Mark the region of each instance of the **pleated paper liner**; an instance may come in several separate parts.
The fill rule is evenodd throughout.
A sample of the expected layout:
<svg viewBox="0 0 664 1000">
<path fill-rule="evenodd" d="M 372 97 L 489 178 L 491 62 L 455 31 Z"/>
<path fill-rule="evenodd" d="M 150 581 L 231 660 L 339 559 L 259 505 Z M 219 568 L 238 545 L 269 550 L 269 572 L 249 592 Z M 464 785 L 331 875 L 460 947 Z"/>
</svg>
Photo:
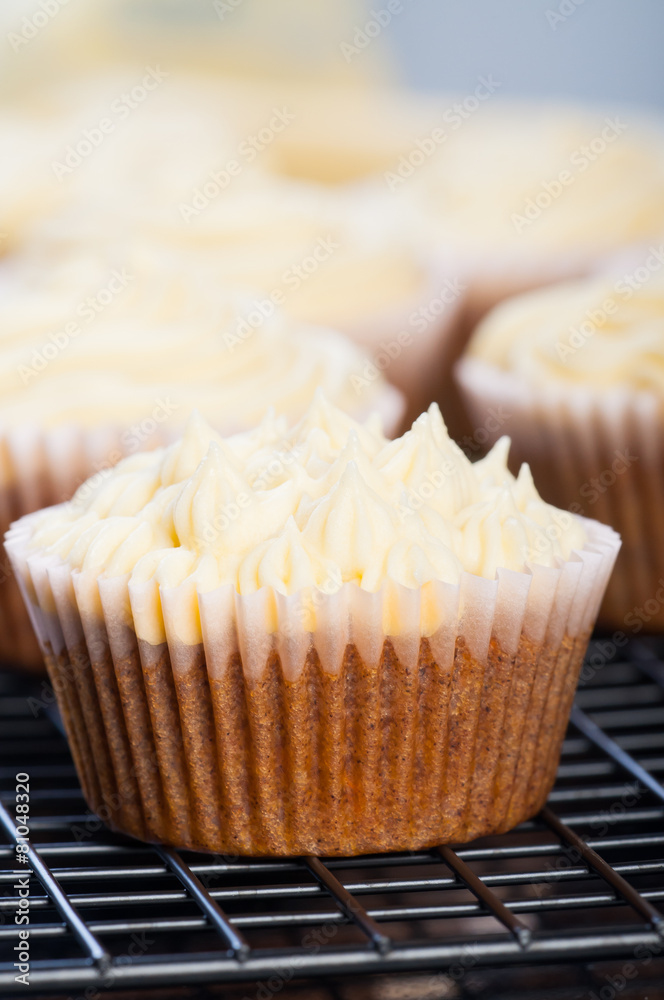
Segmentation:
<svg viewBox="0 0 664 1000">
<path fill-rule="evenodd" d="M 475 414 L 453 374 L 454 368 L 465 350 L 473 332 L 485 315 L 506 299 L 557 283 L 604 273 L 622 273 L 641 264 L 649 252 L 648 243 L 638 243 L 607 251 L 589 248 L 575 252 L 567 252 L 507 245 L 500 250 L 472 253 L 457 247 L 439 247 L 442 273 L 457 273 L 466 286 L 461 314 L 457 321 L 451 350 L 441 371 L 442 380 L 436 397 L 440 404 L 451 436 L 458 441 L 473 440 Z"/>
<path fill-rule="evenodd" d="M 664 413 L 664 401 L 652 393 L 621 390 L 564 389 L 532 390 L 516 377 L 469 356 L 456 367 L 457 378 L 477 427 L 487 428 L 488 444 L 504 432 L 512 438 L 511 460 L 515 467 L 527 460 L 542 497 L 558 507 L 591 516 L 615 528 L 622 536 L 623 544 L 599 614 L 600 622 L 608 627 L 631 631 L 664 630 Z M 493 425 L 486 415 L 500 408 L 510 413 L 499 431 L 491 432 Z"/>
<path fill-rule="evenodd" d="M 160 592 L 155 583 L 129 585 L 128 578 L 100 579 L 28 550 L 31 516 L 15 524 L 6 543 L 47 662 L 89 807 L 115 828 L 145 840 L 234 855 L 339 855 L 419 848 L 506 830 L 540 810 L 551 788 L 584 650 L 620 543 L 614 531 L 588 521 L 589 544 L 559 568 L 533 567 L 532 572 L 501 571 L 493 582 L 466 573 L 458 586 L 431 583 L 417 592 L 393 585 L 374 595 L 347 583 L 336 594 L 281 596 L 266 588 L 243 598 L 226 586 L 199 596 L 187 585 Z M 200 642 L 184 643 L 178 633 L 182 610 L 193 606 L 200 616 Z M 387 637 L 383 626 L 388 610 L 400 634 Z M 424 639 L 421 622 L 435 623 Z M 305 628 L 313 609 L 316 630 Z M 149 626 L 153 642 L 138 638 Z"/>
<path fill-rule="evenodd" d="M 30 512 L 65 501 L 89 477 L 96 474 L 102 477 L 108 468 L 133 450 L 130 445 L 134 437 L 127 437 L 127 428 L 106 426 L 92 429 L 70 426 L 47 430 L 35 426 L 0 430 L 0 529 L 4 534 L 12 522 Z M 43 656 L 30 625 L 21 596 L 9 564 L 5 557 L 0 568 L 0 660 L 33 671 L 44 670 Z M 140 448 L 150 448 L 166 442 L 155 421 L 155 429 L 141 441 Z"/>
<path fill-rule="evenodd" d="M 139 425 L 139 436 L 127 426 L 102 426 L 91 428 L 68 426 L 47 430 L 34 427 L 0 431 L 0 532 L 3 536 L 13 521 L 33 511 L 65 501 L 91 476 L 102 476 L 124 456 L 170 443 L 182 429 L 182 420 L 175 426 L 171 420 L 162 424 L 148 416 Z M 6 557 L 0 564 L 0 660 L 33 671 L 44 670 L 43 657 L 30 626 L 25 607 Z M 404 410 L 404 400 L 398 390 L 387 384 L 375 401 L 387 435 L 392 436 L 400 426 Z M 356 418 L 362 420 L 370 415 L 359 396 Z M 221 433 L 229 434 L 244 428 L 222 426 Z"/>
</svg>

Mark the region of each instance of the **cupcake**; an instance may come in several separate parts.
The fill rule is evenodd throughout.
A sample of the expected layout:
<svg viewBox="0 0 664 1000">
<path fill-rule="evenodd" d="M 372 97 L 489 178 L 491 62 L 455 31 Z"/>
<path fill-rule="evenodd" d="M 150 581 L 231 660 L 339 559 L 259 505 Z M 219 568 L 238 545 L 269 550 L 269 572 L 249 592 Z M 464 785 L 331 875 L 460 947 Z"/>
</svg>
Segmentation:
<svg viewBox="0 0 664 1000">
<path fill-rule="evenodd" d="M 289 315 L 302 322 L 329 325 L 346 333 L 366 352 L 367 372 L 380 370 L 407 395 L 410 418 L 431 401 L 431 373 L 443 367 L 457 324 L 466 286 L 439 272 L 437 263 L 425 252 L 416 226 L 379 189 L 359 195 L 349 190 L 332 190 L 319 185 L 257 175 L 234 188 L 231 196 L 220 198 L 184 218 L 185 204 L 178 224 L 161 228 L 161 220 L 154 219 L 153 238 L 201 261 L 198 265 L 212 279 L 237 288 L 251 287 L 280 302 Z"/>
<path fill-rule="evenodd" d="M 411 150 L 417 138 L 438 123 L 442 99 L 438 96 L 426 96 L 394 86 L 360 88 L 349 84 L 316 85 L 309 81 L 304 85 L 285 81 L 274 82 L 244 81 L 241 87 L 234 80 L 231 86 L 232 96 L 224 106 L 224 113 L 243 135 L 253 135 L 268 125 L 276 107 L 284 107 L 291 113 L 288 127 L 278 132 L 260 153 L 260 164 L 271 173 L 296 180 L 333 185 L 347 185 L 380 176 Z"/>
<path fill-rule="evenodd" d="M 582 276 L 604 265 L 611 256 L 629 247 L 638 249 L 664 233 L 664 129 L 632 114 L 613 116 L 583 108 L 488 102 L 458 123 L 452 122 L 442 147 L 406 180 L 397 173 L 386 177 L 396 196 L 406 199 L 429 220 L 429 239 L 452 256 L 471 284 L 467 307 L 474 321 L 502 298 L 560 279 Z"/>
<path fill-rule="evenodd" d="M 281 0 L 278 8 L 268 0 L 222 0 L 192 4 L 191 0 L 132 0 L 97 0 L 94 5 L 83 7 L 61 24 L 58 18 L 49 26 L 48 48 L 23 45 L 19 50 L 22 56 L 2 68 L 9 79 L 56 79 L 65 71 L 83 77 L 100 66 L 153 65 L 157 60 L 172 73 L 184 70 L 213 81 L 223 74 L 241 85 L 245 79 L 264 79 L 278 84 L 282 79 L 316 82 L 342 81 L 359 85 L 374 84 L 387 78 L 393 67 L 386 38 L 375 38 L 375 27 L 382 34 L 383 27 L 360 0 Z M 352 44 L 359 32 L 364 32 L 368 25 L 369 34 L 364 34 L 366 51 L 357 49 L 353 58 L 345 58 L 340 43 Z"/>
<path fill-rule="evenodd" d="M 419 238 L 419 227 L 376 186 L 363 194 L 282 178 L 248 169 L 227 184 L 213 175 L 211 162 L 196 185 L 176 186 L 169 199 L 133 196 L 104 205 L 86 195 L 73 200 L 66 210 L 42 221 L 28 236 L 37 250 L 23 250 L 46 260 L 65 260 L 85 246 L 86 254 L 108 256 L 109 249 L 123 262 L 140 257 L 142 267 L 181 266 L 194 273 L 202 284 L 258 294 L 268 309 L 276 304 L 299 323 L 334 327 L 355 340 L 364 352 L 364 376 L 355 382 L 359 403 L 380 371 L 407 395 L 411 417 L 430 402 L 439 371 L 445 367 L 456 332 L 466 286 L 452 274 L 443 274 Z"/>
<path fill-rule="evenodd" d="M 56 137 L 53 124 L 35 109 L 29 106 L 18 110 L 14 107 L 0 106 L 0 186 L 3 193 L 0 205 L 0 259 L 21 239 L 25 228 L 44 215 L 57 209 L 62 203 L 62 192 L 57 182 L 48 169 L 49 161 L 56 147 Z"/>
<path fill-rule="evenodd" d="M 254 430 L 223 438 L 195 415 L 180 442 L 123 460 L 100 483 L 84 485 L 71 502 L 24 517 L 13 526 L 5 542 L 50 671 L 87 801 L 115 828 L 144 840 L 200 850 L 253 855 L 338 855 L 419 848 L 504 831 L 540 810 L 552 784 L 582 657 L 619 544 L 612 529 L 548 506 L 539 497 L 526 466 L 515 479 L 506 468 L 507 441 L 474 466 L 450 440 L 437 407 L 422 415 L 402 438 L 389 443 L 374 420 L 358 423 L 318 396 L 296 425 L 268 416 Z"/>
<path fill-rule="evenodd" d="M 442 119 L 445 141 L 427 157 L 415 146 L 412 160 L 400 159 L 384 176 L 395 197 L 421 218 L 431 244 L 446 262 L 444 271 L 456 273 L 467 286 L 461 330 L 456 339 L 456 362 L 472 330 L 487 311 L 504 298 L 541 286 L 602 271 L 614 259 L 636 255 L 664 234 L 664 129 L 635 119 L 634 112 L 622 117 L 579 108 L 503 103 L 493 95 L 483 104 L 477 100 L 470 110 L 459 104 Z M 453 437 L 468 435 L 470 428 L 454 385 L 450 363 L 441 374 L 437 396 Z"/>
<path fill-rule="evenodd" d="M 268 405 L 292 421 L 304 413 L 318 387 L 359 418 L 378 408 L 389 434 L 402 422 L 403 398 L 379 374 L 358 394 L 354 384 L 365 363 L 364 355 L 340 333 L 295 322 L 259 300 L 233 297 L 172 266 L 158 268 L 155 273 L 70 260 L 45 276 L 41 269 L 8 269 L 0 278 L 3 293 L 0 303 L 1 408 L 0 413 L 0 524 L 4 530 L 21 514 L 65 500 L 92 474 L 102 477 L 123 456 L 173 439 L 182 429 L 187 414 L 196 405 L 213 425 L 226 433 L 254 426 Z M 0 579 L 0 659 L 38 667 L 42 661 L 7 566 Z"/>
<path fill-rule="evenodd" d="M 47 94 L 31 97 L 56 138 L 49 155 L 39 157 L 38 169 L 58 191 L 58 205 L 36 213 L 21 228 L 15 254 L 21 268 L 26 257 L 46 272 L 68 266 L 72 257 L 112 258 L 128 269 L 137 257 L 154 270 L 169 265 L 195 274 L 212 285 L 256 293 L 280 305 L 297 321 L 336 328 L 354 338 L 365 351 L 365 386 L 383 371 L 407 395 L 411 420 L 432 400 L 438 371 L 448 367 L 466 287 L 453 268 L 442 267 L 421 235 L 421 222 L 402 209 L 375 174 L 411 145 L 416 132 L 432 120 L 434 102 L 380 94 L 373 89 L 327 86 L 306 89 L 292 82 L 277 85 L 247 81 L 240 85 L 174 73 L 159 81 L 130 116 L 121 95 L 131 92 L 132 79 L 124 72 L 97 73 L 86 85 L 84 100 L 71 81 L 60 84 Z M 374 180 L 358 191 L 347 182 L 373 174 Z M 89 126 L 105 117 L 108 133 Z M 320 127 L 321 115 L 330 127 Z"/>
<path fill-rule="evenodd" d="M 466 355 L 457 367 L 457 377 L 476 426 L 490 442 L 501 432 L 512 435 L 514 462 L 529 461 L 544 499 L 564 509 L 598 519 L 620 530 L 624 543 L 601 610 L 601 622 L 633 632 L 664 628 L 664 537 L 661 513 L 664 502 L 664 452 L 662 448 L 664 415 L 664 247 L 653 247 L 638 267 L 621 275 L 575 281 L 515 298 L 494 309 L 475 332 Z M 503 414 L 502 430 L 498 431 L 496 414 Z"/>
</svg>

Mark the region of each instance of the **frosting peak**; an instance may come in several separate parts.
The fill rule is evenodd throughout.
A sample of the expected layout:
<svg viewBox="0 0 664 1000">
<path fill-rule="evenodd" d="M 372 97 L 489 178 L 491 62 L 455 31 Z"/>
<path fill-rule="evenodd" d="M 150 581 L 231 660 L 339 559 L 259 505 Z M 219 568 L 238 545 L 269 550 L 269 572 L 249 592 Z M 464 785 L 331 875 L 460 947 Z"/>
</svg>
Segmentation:
<svg viewBox="0 0 664 1000">
<path fill-rule="evenodd" d="M 167 448 L 133 456 L 119 463 L 95 486 L 86 483 L 70 503 L 46 510 L 36 520 L 32 544 L 64 559 L 74 569 L 91 569 L 105 577 L 129 573 L 134 583 L 171 587 L 189 581 L 200 594 L 225 584 L 246 595 L 265 587 L 288 596 L 312 587 L 331 594 L 350 581 L 373 593 L 388 583 L 416 589 L 436 581 L 458 583 L 463 570 L 493 578 L 500 567 L 522 571 L 532 563 L 555 566 L 584 544 L 585 531 L 580 520 L 541 501 L 525 465 L 516 479 L 506 470 L 508 439 L 501 439 L 487 458 L 474 466 L 449 438 L 438 408 L 433 405 L 400 440 L 389 442 L 372 426 L 356 422 L 319 395 L 292 431 L 270 416 L 255 430 L 223 439 L 193 413 L 180 441 Z"/>
</svg>

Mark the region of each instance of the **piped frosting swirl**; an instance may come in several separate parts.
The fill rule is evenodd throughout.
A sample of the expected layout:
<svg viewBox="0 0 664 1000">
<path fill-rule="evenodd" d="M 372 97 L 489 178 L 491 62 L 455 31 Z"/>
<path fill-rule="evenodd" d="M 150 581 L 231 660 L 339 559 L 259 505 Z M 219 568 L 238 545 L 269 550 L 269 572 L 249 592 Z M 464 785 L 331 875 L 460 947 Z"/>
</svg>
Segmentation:
<svg viewBox="0 0 664 1000">
<path fill-rule="evenodd" d="M 499 568 L 523 571 L 533 564 L 557 566 L 586 542 L 582 521 L 541 501 L 526 465 L 516 479 L 507 468 L 507 441 L 502 438 L 487 458 L 473 465 L 449 437 L 438 408 L 433 404 L 398 441 L 388 442 L 373 420 L 361 425 L 328 402 L 319 391 L 308 413 L 293 427 L 270 413 L 256 430 L 222 438 L 197 414 L 192 415 L 182 438 L 170 447 L 125 458 L 93 487 L 86 483 L 68 504 L 46 510 L 35 519 L 31 546 L 59 558 L 80 574 L 109 578 L 127 575 L 136 586 L 153 580 L 162 589 L 190 583 L 200 595 L 225 584 L 244 597 L 266 587 L 287 596 L 309 589 L 331 594 L 350 582 L 373 594 L 386 584 L 419 589 L 439 582 L 457 584 L 464 570 L 491 579 Z M 157 641 L 161 625 L 143 624 L 148 641 Z M 188 636 L 186 620 L 179 631 Z"/>
</svg>

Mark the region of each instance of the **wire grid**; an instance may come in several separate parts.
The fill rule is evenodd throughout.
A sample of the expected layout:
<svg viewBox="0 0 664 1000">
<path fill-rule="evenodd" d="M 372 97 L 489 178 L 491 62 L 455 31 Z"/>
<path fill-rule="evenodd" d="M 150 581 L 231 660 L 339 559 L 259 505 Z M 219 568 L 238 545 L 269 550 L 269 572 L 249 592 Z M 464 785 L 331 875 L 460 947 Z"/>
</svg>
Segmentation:
<svg viewBox="0 0 664 1000">
<path fill-rule="evenodd" d="M 644 962 L 664 952 L 664 787 L 664 643 L 653 639 L 631 642 L 605 663 L 611 640 L 592 643 L 563 750 L 556 786 L 543 813 L 510 833 L 459 847 L 348 859 L 264 859 L 226 858 L 144 845 L 110 832 L 86 808 L 57 716 L 37 686 L 6 673 L 0 679 L 0 995 L 17 994 L 13 949 L 17 942 L 15 881 L 20 872 L 15 862 L 14 775 L 26 771 L 31 778 L 30 937 L 32 992 L 138 988 L 258 980 L 274 992 L 293 978 L 403 971 L 477 968 L 638 957 Z"/>
</svg>

